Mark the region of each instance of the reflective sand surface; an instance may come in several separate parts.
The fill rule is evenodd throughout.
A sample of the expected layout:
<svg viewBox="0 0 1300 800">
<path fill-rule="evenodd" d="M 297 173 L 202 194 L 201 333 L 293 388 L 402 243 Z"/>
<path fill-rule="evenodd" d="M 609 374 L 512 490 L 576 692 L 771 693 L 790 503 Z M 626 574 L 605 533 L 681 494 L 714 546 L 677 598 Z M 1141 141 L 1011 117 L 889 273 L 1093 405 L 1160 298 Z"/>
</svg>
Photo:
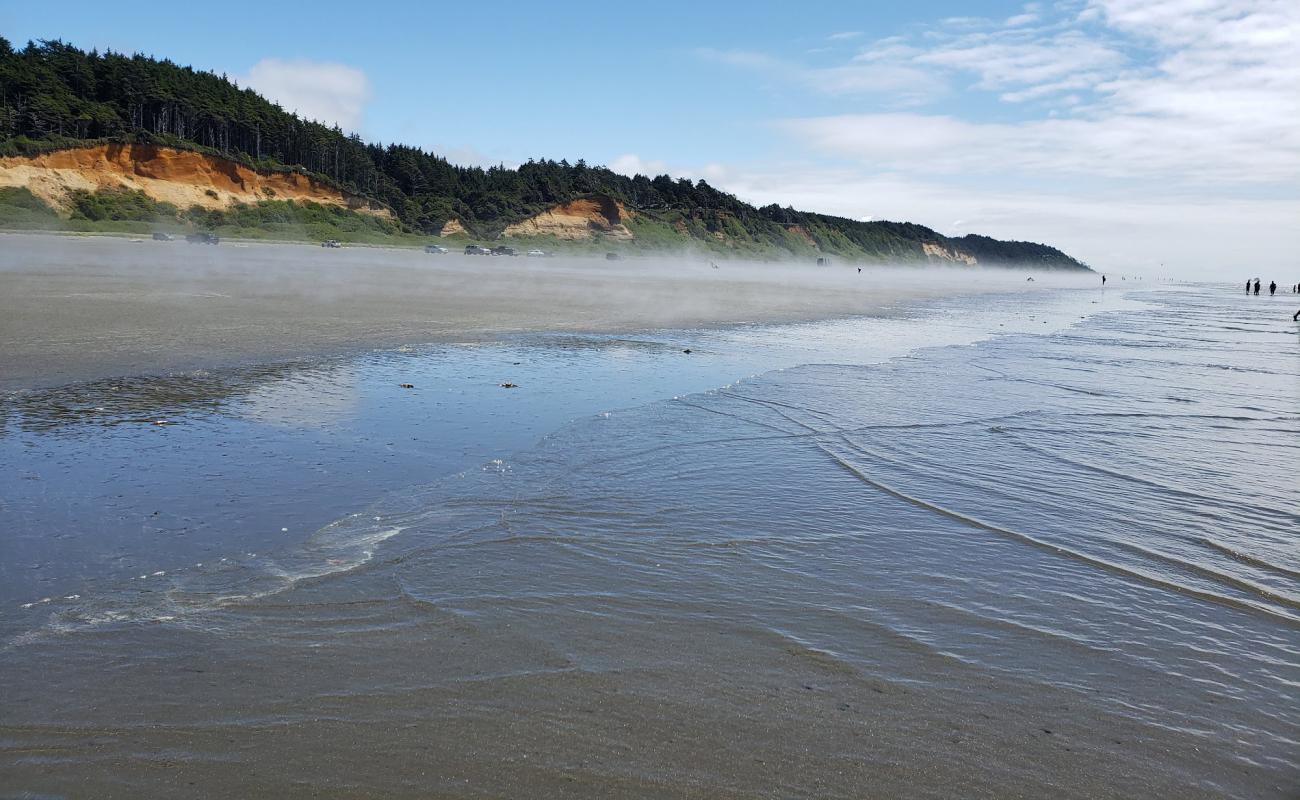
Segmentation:
<svg viewBox="0 0 1300 800">
<path fill-rule="evenodd" d="M 1129 300 L 1093 293 L 973 299 L 884 319 L 638 337 L 634 343 L 603 336 L 385 354 L 249 378 L 225 377 L 199 401 L 80 413 L 93 394 L 14 399 L 7 407 L 3 459 L 43 480 L 98 456 L 123 508 L 97 529 L 110 543 L 97 558 L 88 518 L 103 494 L 90 479 L 37 491 L 7 478 L 5 512 L 25 534 L 5 543 L 41 566 L 5 610 L 4 786 L 9 791 L 95 793 L 340 795 L 1292 797 L 1300 782 L 1300 626 L 1296 330 L 1274 306 L 1206 288 L 1153 291 Z M 129 470 L 152 473 L 202 532 L 192 538 L 136 531 L 152 487 Z M 65 554 L 29 522 L 66 506 Z M 239 448 L 238 468 L 220 466 L 223 448 Z"/>
</svg>

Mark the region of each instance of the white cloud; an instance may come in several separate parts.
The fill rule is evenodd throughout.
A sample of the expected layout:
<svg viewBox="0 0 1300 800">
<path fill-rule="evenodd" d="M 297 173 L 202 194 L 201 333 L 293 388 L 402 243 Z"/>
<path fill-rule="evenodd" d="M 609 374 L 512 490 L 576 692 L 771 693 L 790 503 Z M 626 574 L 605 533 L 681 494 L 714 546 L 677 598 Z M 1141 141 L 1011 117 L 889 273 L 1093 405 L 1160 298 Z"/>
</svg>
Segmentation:
<svg viewBox="0 0 1300 800">
<path fill-rule="evenodd" d="M 1171 124 L 1169 120 L 1136 115 L 1119 115 L 1096 119 L 1049 119 L 1018 123 L 978 123 L 941 115 L 889 113 L 806 118 L 782 121 L 779 127 L 819 151 L 852 158 L 872 167 L 928 174 L 1000 175 L 1010 173 L 1045 176 L 1126 179 L 1158 179 L 1190 185 L 1225 184 L 1271 184 L 1300 180 L 1300 151 L 1294 133 L 1281 130 L 1282 120 L 1275 127 L 1276 138 L 1271 142 L 1233 123 Z"/>
<path fill-rule="evenodd" d="M 987 24 L 990 21 L 982 17 L 968 16 L 954 16 L 940 20 L 944 26 L 955 28 L 964 28 L 980 26 Z"/>
<path fill-rule="evenodd" d="M 1016 27 L 1031 24 L 1039 21 L 1040 17 L 1039 11 L 1041 7 L 1039 3 L 1029 3 L 1024 8 L 1022 13 L 1012 16 L 1005 20 L 1004 24 L 1008 27 Z"/>
<path fill-rule="evenodd" d="M 821 82 L 830 94 L 851 94 L 862 85 L 922 87 L 928 74 L 933 82 L 969 80 L 970 88 L 997 94 L 984 100 L 982 119 L 943 113 L 855 113 L 785 120 L 779 127 L 816 150 L 883 168 L 935 173 L 1005 173 L 1165 180 L 1187 184 L 1278 185 L 1299 182 L 1300 178 L 1300 3 L 1271 0 L 1087 0 L 1087 4 L 1067 1 L 1052 19 L 1030 20 L 1043 14 L 1035 5 L 1002 24 L 963 18 L 911 37 L 892 37 L 869 44 L 846 66 L 803 70 L 801 80 Z M 1000 106 L 1035 104 L 1015 111 L 1012 121 L 986 121 Z M 763 56 L 749 54 L 751 65 Z M 917 101 L 914 90 L 903 99 Z"/>
<path fill-rule="evenodd" d="M 666 175 L 676 179 L 703 180 L 715 186 L 724 185 L 736 175 L 731 167 L 717 163 L 707 163 L 701 166 L 693 166 L 673 165 L 661 160 L 645 160 L 635 154 L 622 154 L 607 165 L 614 172 L 631 177 L 639 174 L 651 177 Z"/>
<path fill-rule="evenodd" d="M 614 159 L 608 166 L 613 172 L 630 177 L 637 175 L 656 176 L 670 172 L 664 161 L 646 161 L 634 154 L 623 154 Z"/>
<path fill-rule="evenodd" d="M 428 149 L 446 159 L 451 163 L 460 166 L 480 167 L 486 169 L 498 166 L 514 169 L 520 167 L 520 162 L 500 154 L 487 153 L 473 146 L 449 144 L 433 143 Z"/>
<path fill-rule="evenodd" d="M 1079 88 L 1097 82 L 1124 64 L 1125 57 L 1106 42 L 1098 41 L 1078 31 L 1067 31 L 1047 36 L 1032 32 L 1012 31 L 1002 35 L 972 35 L 915 55 L 914 63 L 962 71 L 979 76 L 975 88 L 996 91 L 1017 87 L 1038 87 L 1066 82 L 1072 88 Z"/>
<path fill-rule="evenodd" d="M 829 40 L 834 41 L 841 41 L 855 39 L 860 37 L 864 34 L 860 31 L 845 31 L 831 34 L 825 38 Z"/>
<path fill-rule="evenodd" d="M 365 108 L 372 96 L 370 82 L 362 70 L 339 63 L 267 58 L 255 63 L 239 82 L 302 117 L 332 125 L 336 124 L 348 131 L 360 130 Z"/>
</svg>

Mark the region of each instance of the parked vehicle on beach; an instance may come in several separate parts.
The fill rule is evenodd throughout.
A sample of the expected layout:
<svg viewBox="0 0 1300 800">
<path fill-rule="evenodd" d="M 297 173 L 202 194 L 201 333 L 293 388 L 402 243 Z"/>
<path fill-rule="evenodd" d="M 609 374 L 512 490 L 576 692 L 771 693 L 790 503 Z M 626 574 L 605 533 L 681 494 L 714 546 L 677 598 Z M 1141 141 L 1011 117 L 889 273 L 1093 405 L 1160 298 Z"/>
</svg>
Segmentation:
<svg viewBox="0 0 1300 800">
<path fill-rule="evenodd" d="M 617 253 L 613 252 L 607 252 L 605 255 L 605 259 L 608 261 L 616 261 L 621 260 L 621 256 Z"/>
<path fill-rule="evenodd" d="M 500 245 L 492 248 L 491 253 L 493 255 L 515 256 L 519 253 L 513 248 L 505 245 Z"/>
<path fill-rule="evenodd" d="M 205 232 L 198 232 L 186 235 L 186 241 L 192 244 L 204 244 L 217 245 L 220 241 L 219 237 L 211 233 Z"/>
<path fill-rule="evenodd" d="M 341 248 L 342 246 L 338 240 L 330 239 L 322 242 L 321 246 L 325 248 Z"/>
<path fill-rule="evenodd" d="M 169 234 L 161 232 L 156 232 L 152 234 L 152 239 L 155 241 L 173 241 L 174 237 Z"/>
<path fill-rule="evenodd" d="M 539 249 L 533 249 L 526 252 L 526 257 L 548 257 L 548 253 Z"/>
<path fill-rule="evenodd" d="M 448 248 L 437 245 L 429 244 L 424 247 L 424 252 L 431 254 L 445 254 L 449 252 Z"/>
<path fill-rule="evenodd" d="M 469 255 L 491 255 L 492 251 L 484 247 L 476 245 L 467 245 L 464 251 L 464 254 Z"/>
</svg>

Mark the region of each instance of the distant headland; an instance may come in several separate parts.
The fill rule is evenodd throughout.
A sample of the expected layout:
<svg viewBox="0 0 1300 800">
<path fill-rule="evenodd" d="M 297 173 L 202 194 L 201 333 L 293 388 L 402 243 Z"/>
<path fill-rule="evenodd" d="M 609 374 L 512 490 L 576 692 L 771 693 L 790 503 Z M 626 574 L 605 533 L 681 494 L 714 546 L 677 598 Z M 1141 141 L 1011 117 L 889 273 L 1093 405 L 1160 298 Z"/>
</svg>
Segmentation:
<svg viewBox="0 0 1300 800">
<path fill-rule="evenodd" d="M 652 252 L 692 249 L 714 256 L 756 259 L 836 259 L 857 263 L 934 264 L 1088 270 L 1086 265 L 1051 246 L 973 235 L 949 237 L 918 224 L 880 221 L 865 222 L 774 205 L 755 207 L 700 180 L 624 175 L 581 161 L 532 160 L 516 168 L 458 166 L 413 146 L 369 144 L 339 129 L 301 118 L 223 76 L 140 55 L 86 52 L 59 41 L 32 43 L 20 49 L 0 40 L 0 227 L 143 232 L 190 229 L 259 238 L 297 238 L 414 244 L 435 237 L 456 242 L 515 240 L 553 249 Z"/>
</svg>

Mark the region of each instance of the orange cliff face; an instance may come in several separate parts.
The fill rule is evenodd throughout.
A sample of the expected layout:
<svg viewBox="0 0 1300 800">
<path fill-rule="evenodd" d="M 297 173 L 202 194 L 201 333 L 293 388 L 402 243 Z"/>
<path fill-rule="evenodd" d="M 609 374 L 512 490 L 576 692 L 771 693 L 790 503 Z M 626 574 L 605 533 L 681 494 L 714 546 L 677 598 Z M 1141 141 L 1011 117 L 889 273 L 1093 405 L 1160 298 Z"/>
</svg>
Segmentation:
<svg viewBox="0 0 1300 800">
<path fill-rule="evenodd" d="M 468 235 L 468 231 L 458 219 L 453 218 L 444 224 L 439 233 L 439 237 L 446 237 L 460 235 Z"/>
<path fill-rule="evenodd" d="M 630 240 L 634 238 L 630 230 L 623 224 L 623 220 L 631 216 L 631 212 L 619 202 L 607 197 L 596 196 L 571 201 L 557 205 L 541 213 L 505 228 L 503 235 L 507 237 L 520 236 L 550 235 L 563 240 L 582 240 L 599 236 L 616 240 Z"/>
<path fill-rule="evenodd" d="M 949 250 L 936 243 L 923 243 L 922 248 L 924 255 L 931 259 L 936 259 L 964 264 L 968 266 L 975 266 L 979 263 L 975 257 L 957 250 Z"/>
<path fill-rule="evenodd" d="M 24 187 L 57 209 L 67 209 L 69 193 L 76 190 L 93 191 L 116 188 L 139 190 L 155 200 L 171 203 L 182 209 L 195 205 L 210 209 L 223 209 L 240 202 L 248 204 L 270 199 L 304 201 L 349 208 L 362 213 L 391 218 L 390 210 L 359 197 L 353 196 L 301 173 L 262 172 L 220 157 L 185 150 L 142 144 L 110 144 L 62 150 L 27 157 L 0 158 L 0 186 Z"/>
</svg>

